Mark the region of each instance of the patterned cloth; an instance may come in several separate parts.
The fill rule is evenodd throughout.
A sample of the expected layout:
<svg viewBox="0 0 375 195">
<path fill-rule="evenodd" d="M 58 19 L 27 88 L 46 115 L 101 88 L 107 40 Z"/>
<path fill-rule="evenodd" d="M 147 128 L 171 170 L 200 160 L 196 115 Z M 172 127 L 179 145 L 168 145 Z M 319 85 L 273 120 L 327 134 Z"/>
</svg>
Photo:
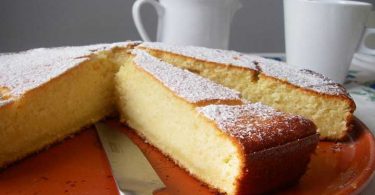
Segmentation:
<svg viewBox="0 0 375 195">
<path fill-rule="evenodd" d="M 359 61 L 353 60 L 353 64 L 350 69 L 347 79 L 344 85 L 346 87 L 356 103 L 357 107 L 355 114 L 359 119 L 367 125 L 374 135 L 375 133 L 375 69 L 375 64 L 373 64 L 374 68 L 368 68 L 362 65 L 361 65 Z"/>
</svg>

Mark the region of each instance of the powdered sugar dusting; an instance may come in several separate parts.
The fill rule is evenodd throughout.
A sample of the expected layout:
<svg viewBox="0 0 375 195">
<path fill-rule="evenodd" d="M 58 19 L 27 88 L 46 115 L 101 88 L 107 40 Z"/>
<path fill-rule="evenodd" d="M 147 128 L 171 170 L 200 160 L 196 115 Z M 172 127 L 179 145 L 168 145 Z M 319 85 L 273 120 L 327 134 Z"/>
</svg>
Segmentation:
<svg viewBox="0 0 375 195">
<path fill-rule="evenodd" d="M 103 44 L 84 46 L 50 48 L 42 48 L 34 49 L 18 53 L 9 53 L 0 55 L 0 87 L 5 87 L 9 90 L 9 94 L 13 97 L 10 99 L 3 99 L 0 93 L 0 106 L 7 104 L 16 99 L 26 92 L 43 84 L 67 71 L 87 59 L 86 57 L 94 52 L 109 49 L 116 46 L 125 47 L 130 44 L 134 44 L 134 42 L 121 42 L 123 43 Z"/>
<path fill-rule="evenodd" d="M 197 108 L 198 111 L 208 118 L 214 121 L 221 130 L 237 139 L 241 139 L 241 143 L 246 143 L 249 150 L 254 151 L 265 148 L 270 145 L 280 145 L 290 141 L 305 137 L 305 136 L 315 134 L 315 129 L 313 127 L 312 122 L 298 115 L 292 115 L 276 111 L 277 110 L 259 103 L 252 104 L 238 105 L 233 106 L 227 105 L 210 105 L 203 107 Z"/>
<path fill-rule="evenodd" d="M 181 69 L 173 66 L 162 61 L 150 55 L 146 52 L 142 50 L 136 49 L 132 52 L 135 56 L 134 61 L 136 65 L 142 68 L 152 75 L 179 96 L 183 98 L 192 103 L 197 103 L 201 101 L 212 100 L 240 100 L 239 93 L 235 91 L 215 83 L 209 80 L 199 76 L 186 70 Z"/>
<path fill-rule="evenodd" d="M 211 49 L 202 47 L 188 46 L 180 46 L 155 42 L 145 42 L 139 45 L 142 47 L 160 50 L 166 51 L 168 52 L 186 56 L 201 60 L 222 64 L 239 66 L 247 68 L 256 69 L 254 65 L 252 57 L 238 52 L 216 49 Z"/>
<path fill-rule="evenodd" d="M 254 56 L 254 62 L 256 62 L 260 70 L 259 71 L 266 75 L 271 76 L 290 83 L 295 85 L 301 87 L 322 93 L 333 95 L 343 95 L 350 96 L 347 92 L 344 87 L 330 79 L 319 73 L 310 70 L 304 69 L 300 69 L 282 62 L 263 58 Z"/>
<path fill-rule="evenodd" d="M 239 52 L 205 48 L 201 47 L 168 45 L 169 44 L 145 42 L 145 43 L 140 44 L 140 47 L 164 51 L 176 54 L 190 57 L 195 59 L 227 65 L 231 65 L 250 69 L 258 72 L 287 82 L 296 86 L 311 90 L 317 92 L 329 95 L 344 95 L 350 97 L 344 88 L 340 85 L 318 73 L 308 70 L 302 70 L 298 68 L 278 61 L 266 59 L 258 56 L 243 54 Z"/>
</svg>

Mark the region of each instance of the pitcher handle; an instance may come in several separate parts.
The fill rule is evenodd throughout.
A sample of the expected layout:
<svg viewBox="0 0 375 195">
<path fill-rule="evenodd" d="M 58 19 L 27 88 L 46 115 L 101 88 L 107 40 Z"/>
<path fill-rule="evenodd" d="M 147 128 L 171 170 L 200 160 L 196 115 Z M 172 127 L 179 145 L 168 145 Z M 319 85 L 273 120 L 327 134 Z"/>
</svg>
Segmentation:
<svg viewBox="0 0 375 195">
<path fill-rule="evenodd" d="M 362 37 L 359 47 L 358 52 L 361 53 L 372 55 L 375 55 L 375 49 L 370 48 L 366 46 L 365 42 L 367 37 L 373 34 L 375 34 L 375 28 L 366 28 L 363 36 Z"/>
<path fill-rule="evenodd" d="M 150 42 L 151 40 L 145 29 L 143 24 L 141 18 L 140 10 L 142 6 L 143 5 L 147 3 L 151 4 L 156 10 L 158 17 L 158 21 L 161 18 L 164 12 L 164 10 L 161 4 L 155 0 L 138 0 L 133 4 L 132 11 L 133 19 L 138 32 L 143 40 L 143 41 L 147 41 Z"/>
</svg>

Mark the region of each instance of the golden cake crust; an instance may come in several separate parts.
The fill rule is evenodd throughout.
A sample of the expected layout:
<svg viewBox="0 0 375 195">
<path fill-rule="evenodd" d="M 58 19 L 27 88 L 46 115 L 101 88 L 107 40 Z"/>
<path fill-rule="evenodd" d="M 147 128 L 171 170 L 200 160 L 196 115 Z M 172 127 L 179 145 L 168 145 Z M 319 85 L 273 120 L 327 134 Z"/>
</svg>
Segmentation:
<svg viewBox="0 0 375 195">
<path fill-rule="evenodd" d="M 243 171 L 237 182 L 236 187 L 237 185 L 236 191 L 238 195 L 257 194 L 261 194 L 274 192 L 278 190 L 297 183 L 299 179 L 303 176 L 308 168 L 308 164 L 312 153 L 314 152 L 319 140 L 317 133 L 309 136 L 281 145 L 257 152 L 249 153 L 245 153 L 243 156 Z"/>
</svg>

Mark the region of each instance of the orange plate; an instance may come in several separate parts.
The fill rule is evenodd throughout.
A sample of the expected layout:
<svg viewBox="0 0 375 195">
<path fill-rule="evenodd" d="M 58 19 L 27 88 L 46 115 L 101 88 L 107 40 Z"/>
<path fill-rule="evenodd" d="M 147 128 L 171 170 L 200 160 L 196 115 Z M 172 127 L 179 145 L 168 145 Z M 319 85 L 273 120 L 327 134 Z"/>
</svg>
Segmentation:
<svg viewBox="0 0 375 195">
<path fill-rule="evenodd" d="M 94 128 L 78 133 L 74 138 L 66 140 L 62 143 L 53 146 L 49 149 L 15 164 L 0 172 L 0 194 L 100 194 L 118 194 L 116 186 L 111 174 L 109 165 Z M 373 137 L 366 126 L 356 119 L 354 133 L 350 137 L 350 141 L 342 143 L 321 142 L 315 154 L 313 155 L 309 170 L 297 185 L 285 190 L 280 194 L 347 194 L 353 192 L 359 192 L 369 180 L 375 168 L 375 146 Z M 140 147 L 168 188 L 156 192 L 156 194 L 200 194 L 212 194 L 207 187 L 190 176 L 153 147 L 147 144 L 126 127 L 115 121 L 110 121 L 109 124 L 119 127 Z"/>
<path fill-rule="evenodd" d="M 365 125 L 356 118 L 354 124 L 354 129 L 347 142 L 336 143 L 334 142 L 320 142 L 316 151 L 312 156 L 311 162 L 308 170 L 297 185 L 288 188 L 278 193 L 282 194 L 309 194 L 313 195 L 320 194 L 347 194 L 360 192 L 371 178 L 375 168 L 375 145 L 373 136 Z M 171 194 L 175 195 L 196 194 L 215 194 L 207 188 L 207 187 L 192 177 L 189 176 L 187 172 L 177 166 L 155 148 L 145 142 L 131 130 L 117 122 L 112 121 L 107 124 L 118 127 L 130 137 L 138 146 L 143 152 L 167 187 L 163 190 L 155 192 L 155 194 Z"/>
<path fill-rule="evenodd" d="M 79 133 L 72 138 L 64 140 L 64 142 L 52 146 L 48 149 L 14 164 L 0 172 L 0 194 L 14 194 L 41 195 L 64 194 L 110 195 L 118 195 L 117 188 L 111 173 L 109 165 L 94 128 L 90 128 Z"/>
</svg>

